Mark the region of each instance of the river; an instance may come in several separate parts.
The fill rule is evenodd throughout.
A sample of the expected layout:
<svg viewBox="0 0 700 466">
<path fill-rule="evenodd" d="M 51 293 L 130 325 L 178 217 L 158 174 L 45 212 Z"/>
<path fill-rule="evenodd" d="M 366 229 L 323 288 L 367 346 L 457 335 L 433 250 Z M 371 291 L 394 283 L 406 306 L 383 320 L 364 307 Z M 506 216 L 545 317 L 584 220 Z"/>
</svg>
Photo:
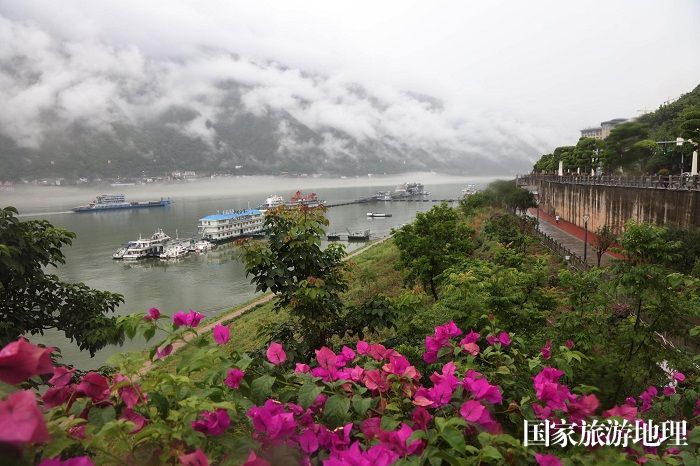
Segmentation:
<svg viewBox="0 0 700 466">
<path fill-rule="evenodd" d="M 372 195 L 377 191 L 390 191 L 403 182 L 416 181 L 424 184 L 432 199 L 455 199 L 467 184 L 485 185 L 493 178 L 462 178 L 427 173 L 340 179 L 336 178 L 294 178 L 258 176 L 203 179 L 187 182 L 113 187 L 108 185 L 77 187 L 17 186 L 10 191 L 0 192 L 0 206 L 12 205 L 18 208 L 23 219 L 45 218 L 55 225 L 77 233 L 72 246 L 65 248 L 66 264 L 59 267 L 57 273 L 65 281 L 82 282 L 94 288 L 123 294 L 125 301 L 117 310 L 118 314 L 142 312 L 153 306 L 167 313 L 192 308 L 210 317 L 252 298 L 255 292 L 239 258 L 240 250 L 231 243 L 202 255 L 192 255 L 173 261 L 150 259 L 134 263 L 111 260 L 111 254 L 125 241 L 149 236 L 159 227 L 171 236 L 189 237 L 196 232 L 197 218 L 223 210 L 259 206 L 270 194 L 279 194 L 288 200 L 297 189 L 307 193 L 312 191 L 329 203 L 348 201 Z M 370 204 L 356 204 L 329 208 L 327 213 L 330 223 L 327 232 L 343 232 L 370 229 L 372 238 L 379 238 L 388 234 L 392 228 L 411 221 L 417 212 L 427 210 L 435 204 L 431 202 L 382 202 Z M 69 210 L 73 207 L 88 203 L 99 193 L 125 193 L 128 201 L 148 200 L 170 197 L 173 202 L 170 207 L 75 214 Z M 68 342 L 61 332 L 49 331 L 42 337 L 31 337 L 36 341 L 61 348 L 65 361 L 82 368 L 97 367 L 120 347 L 108 347 L 98 352 L 94 358 Z M 368 210 L 393 214 L 390 218 L 366 218 Z M 143 341 L 127 341 L 122 349 L 135 349 L 143 346 Z M 351 242 L 348 252 L 361 245 Z"/>
</svg>

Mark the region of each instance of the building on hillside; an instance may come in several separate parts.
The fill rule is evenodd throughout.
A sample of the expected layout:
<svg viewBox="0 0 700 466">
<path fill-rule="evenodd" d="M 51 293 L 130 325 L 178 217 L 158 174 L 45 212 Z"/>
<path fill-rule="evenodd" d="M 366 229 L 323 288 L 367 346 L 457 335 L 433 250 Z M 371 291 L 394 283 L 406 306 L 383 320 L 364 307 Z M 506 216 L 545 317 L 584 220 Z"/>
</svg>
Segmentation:
<svg viewBox="0 0 700 466">
<path fill-rule="evenodd" d="M 618 125 L 629 120 L 623 118 L 618 118 L 607 121 L 601 123 L 602 139 L 607 138 L 613 128 Z"/>
<path fill-rule="evenodd" d="M 581 137 L 587 137 L 597 139 L 605 139 L 610 133 L 613 128 L 618 125 L 629 120 L 622 118 L 617 118 L 607 121 L 601 122 L 600 126 L 586 128 L 581 130 Z"/>
<path fill-rule="evenodd" d="M 581 137 L 584 137 L 598 139 L 602 139 L 602 128 L 600 127 L 589 127 L 591 128 L 586 128 L 581 130 Z"/>
</svg>

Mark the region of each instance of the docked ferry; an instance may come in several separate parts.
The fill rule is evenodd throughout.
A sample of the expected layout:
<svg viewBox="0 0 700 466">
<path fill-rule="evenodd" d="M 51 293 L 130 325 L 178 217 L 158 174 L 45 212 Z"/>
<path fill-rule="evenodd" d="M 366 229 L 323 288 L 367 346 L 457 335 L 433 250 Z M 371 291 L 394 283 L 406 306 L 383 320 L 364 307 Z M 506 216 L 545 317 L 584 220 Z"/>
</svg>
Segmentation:
<svg viewBox="0 0 700 466">
<path fill-rule="evenodd" d="M 282 196 L 276 195 L 272 195 L 266 199 L 265 203 L 261 204 L 258 209 L 262 211 L 268 210 L 285 204 L 285 200 Z"/>
<path fill-rule="evenodd" d="M 207 216 L 199 219 L 198 224 L 198 229 L 201 239 L 216 243 L 231 241 L 244 237 L 263 234 L 264 214 L 261 210 L 255 209 L 248 209 L 246 210 L 232 210 Z"/>
<path fill-rule="evenodd" d="M 76 207 L 71 210 L 78 213 L 83 212 L 93 212 L 106 210 L 139 208 L 160 207 L 164 207 L 170 205 L 171 202 L 169 198 L 166 199 L 162 198 L 158 201 L 154 201 L 132 202 L 126 201 L 124 194 L 103 194 L 96 197 L 94 201 L 87 205 Z"/>
<path fill-rule="evenodd" d="M 151 237 L 146 239 L 140 238 L 138 240 L 129 242 L 125 248 L 122 248 L 113 254 L 113 258 L 118 259 L 122 259 L 127 261 L 132 260 L 137 260 L 152 257 L 158 257 L 163 251 L 166 245 L 172 238 L 159 229 Z"/>
<path fill-rule="evenodd" d="M 303 194 L 301 191 L 297 191 L 291 198 L 288 206 L 293 207 L 300 206 L 313 207 L 317 207 L 321 205 L 325 204 L 325 201 L 318 199 L 317 193 L 311 193 L 307 195 Z"/>
</svg>

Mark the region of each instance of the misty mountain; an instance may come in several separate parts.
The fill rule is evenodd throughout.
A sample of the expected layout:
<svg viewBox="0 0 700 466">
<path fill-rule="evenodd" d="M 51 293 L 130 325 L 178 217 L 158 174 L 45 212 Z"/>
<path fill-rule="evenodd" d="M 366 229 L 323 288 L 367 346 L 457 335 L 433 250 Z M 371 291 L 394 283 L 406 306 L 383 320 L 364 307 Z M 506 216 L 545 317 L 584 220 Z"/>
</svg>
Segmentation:
<svg viewBox="0 0 700 466">
<path fill-rule="evenodd" d="M 477 109 L 468 115 L 438 98 L 414 92 L 365 85 L 272 63 L 259 63 L 220 49 L 206 49 L 178 58 L 146 57 L 138 49 L 70 42 L 28 24 L 0 19 L 6 43 L 0 50 L 0 135 L 0 180 L 52 176 L 74 177 L 157 175 L 176 170 L 194 170 L 201 173 L 275 174 L 280 172 L 342 174 L 391 173 L 422 170 L 479 175 L 505 173 L 528 169 L 532 157 L 547 146 L 546 131 L 499 117 L 482 115 Z"/>
<path fill-rule="evenodd" d="M 344 174 L 395 173 L 404 171 L 431 170 L 450 173 L 481 174 L 509 173 L 516 169 L 527 166 L 528 161 L 522 156 L 538 151 L 523 140 L 519 147 L 493 145 L 492 152 L 513 151 L 511 156 L 495 160 L 479 151 L 459 150 L 435 143 L 428 147 L 420 147 L 387 135 L 380 137 L 359 139 L 345 131 L 331 127 L 310 128 L 285 110 L 269 109 L 260 115 L 245 110 L 240 100 L 240 86 L 229 85 L 224 105 L 217 118 L 204 120 L 204 126 L 210 134 L 207 138 L 187 132 L 187 126 L 202 116 L 196 109 L 181 105 L 168 107 L 157 117 L 137 125 L 124 122 L 111 122 L 108 128 L 98 128 L 79 122 L 46 130 L 39 146 L 35 148 L 21 147 L 9 137 L 0 135 L 0 178 L 9 179 L 49 176 L 123 176 L 145 174 L 155 175 L 174 170 L 193 170 L 206 173 L 225 172 L 251 174 L 275 174 L 282 172 Z M 432 99 L 430 105 L 439 105 L 438 100 Z"/>
</svg>

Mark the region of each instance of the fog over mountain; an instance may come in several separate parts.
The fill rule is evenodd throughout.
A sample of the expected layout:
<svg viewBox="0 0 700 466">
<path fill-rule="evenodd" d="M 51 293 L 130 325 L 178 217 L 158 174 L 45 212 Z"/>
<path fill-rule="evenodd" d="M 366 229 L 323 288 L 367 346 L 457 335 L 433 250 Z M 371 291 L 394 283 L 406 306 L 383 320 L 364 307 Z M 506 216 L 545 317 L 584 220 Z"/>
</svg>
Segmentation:
<svg viewBox="0 0 700 466">
<path fill-rule="evenodd" d="M 477 83 L 448 81 L 449 70 L 434 79 L 412 79 L 410 69 L 422 73 L 420 50 L 414 48 L 416 64 L 385 67 L 379 59 L 371 68 L 362 63 L 362 53 L 373 54 L 371 49 L 342 50 L 343 43 L 331 34 L 302 36 L 305 25 L 292 12 L 283 21 L 272 13 L 267 17 L 248 5 L 204 2 L 221 9 L 199 8 L 196 2 L 156 2 L 146 5 L 128 1 L 117 6 L 108 2 L 51 2 L 28 0 L 24 2 L 0 2 L 0 170 L 7 178 L 55 173 L 65 175 L 160 173 L 165 170 L 188 169 L 211 172 L 239 170 L 244 173 L 276 173 L 281 171 L 359 174 L 423 170 L 477 174 L 511 173 L 528 168 L 535 157 L 565 137 L 557 122 L 546 124 L 537 111 L 525 112 L 527 106 L 501 107 L 483 104 L 490 99 L 501 104 L 504 98 Z M 386 48 L 386 60 L 411 55 L 410 42 L 404 50 Z M 289 43 L 274 36 L 286 27 L 291 28 Z M 357 64 L 356 68 L 338 66 L 341 57 Z M 532 100 L 523 82 L 523 101 Z M 406 76 L 392 77 L 391 69 Z M 475 82 L 484 79 L 474 70 Z M 315 42 L 319 54 L 310 53 Z M 311 18 L 310 29 L 319 22 Z"/>
</svg>

